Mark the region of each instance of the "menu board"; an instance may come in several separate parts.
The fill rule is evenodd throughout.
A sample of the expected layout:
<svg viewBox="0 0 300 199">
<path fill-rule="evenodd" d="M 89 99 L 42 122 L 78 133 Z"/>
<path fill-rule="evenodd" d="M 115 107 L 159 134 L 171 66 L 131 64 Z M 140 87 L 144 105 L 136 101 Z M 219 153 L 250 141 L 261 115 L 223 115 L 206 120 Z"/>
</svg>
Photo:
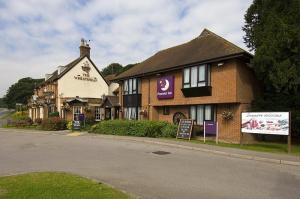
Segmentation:
<svg viewBox="0 0 300 199">
<path fill-rule="evenodd" d="M 178 126 L 177 134 L 176 138 L 189 139 L 191 138 L 191 136 L 193 125 L 193 120 L 191 119 L 181 119 Z"/>
<path fill-rule="evenodd" d="M 73 130 L 80 130 L 81 128 L 81 126 L 80 121 L 75 120 L 74 122 L 73 120 Z"/>
</svg>

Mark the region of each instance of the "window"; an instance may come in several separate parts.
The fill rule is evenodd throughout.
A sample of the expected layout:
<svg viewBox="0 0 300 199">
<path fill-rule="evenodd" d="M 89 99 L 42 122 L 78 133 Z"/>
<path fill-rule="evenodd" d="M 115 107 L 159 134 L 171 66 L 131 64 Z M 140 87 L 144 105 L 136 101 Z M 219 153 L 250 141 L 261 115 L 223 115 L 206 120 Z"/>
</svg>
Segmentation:
<svg viewBox="0 0 300 199">
<path fill-rule="evenodd" d="M 139 107 L 125 107 L 124 110 L 124 118 L 129 120 L 133 120 L 140 119 L 139 115 L 140 109 Z"/>
<path fill-rule="evenodd" d="M 195 66 L 187 68 L 184 68 L 183 75 L 183 88 L 201 87 L 210 86 L 210 65 L 206 65 Z"/>
<path fill-rule="evenodd" d="M 82 107 L 78 106 L 74 106 L 73 109 L 73 120 L 79 120 L 79 114 L 83 113 L 82 112 Z"/>
<path fill-rule="evenodd" d="M 163 109 L 163 115 L 169 115 L 170 113 L 170 108 L 168 106 L 164 106 Z"/>
<path fill-rule="evenodd" d="M 131 78 L 133 79 L 124 80 L 124 95 L 141 93 L 140 92 L 140 86 L 141 82 L 140 79 L 135 78 Z"/>
<path fill-rule="evenodd" d="M 196 124 L 201 125 L 203 125 L 204 120 L 210 120 L 214 121 L 215 120 L 214 113 L 214 106 L 212 105 L 196 105 L 194 106 L 190 106 L 190 118 L 196 121 Z"/>
<path fill-rule="evenodd" d="M 95 107 L 95 119 L 96 121 L 100 121 L 101 119 L 101 113 L 100 109 L 101 111 L 100 107 Z"/>
<path fill-rule="evenodd" d="M 124 95 L 127 95 L 128 93 L 128 80 L 125 80 L 124 83 Z"/>
</svg>

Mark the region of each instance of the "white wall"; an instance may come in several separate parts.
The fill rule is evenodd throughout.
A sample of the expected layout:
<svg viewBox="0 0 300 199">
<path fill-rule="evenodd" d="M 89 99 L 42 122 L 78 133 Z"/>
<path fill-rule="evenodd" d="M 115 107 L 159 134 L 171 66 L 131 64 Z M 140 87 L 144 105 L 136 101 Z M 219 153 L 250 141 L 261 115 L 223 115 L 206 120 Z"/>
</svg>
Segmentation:
<svg viewBox="0 0 300 199">
<path fill-rule="evenodd" d="M 89 61 L 86 57 L 82 60 L 62 77 L 58 80 L 58 98 L 72 98 L 78 96 L 81 98 L 100 98 L 103 94 L 106 95 L 108 94 L 108 86 L 105 81 L 90 61 Z M 85 62 L 89 62 L 88 63 L 91 69 L 89 73 L 90 78 L 97 78 L 97 81 L 93 82 L 94 81 L 81 80 L 73 78 L 79 76 L 77 75 L 83 76 L 83 74 L 87 74 L 82 70 L 82 67 Z M 59 104 L 58 108 L 60 112 L 60 105 Z M 60 99 L 58 102 L 60 104 Z"/>
<path fill-rule="evenodd" d="M 112 83 L 114 82 L 110 83 L 109 88 L 108 96 L 109 95 L 114 95 L 113 92 L 114 91 L 119 87 L 119 84 L 117 83 Z"/>
</svg>

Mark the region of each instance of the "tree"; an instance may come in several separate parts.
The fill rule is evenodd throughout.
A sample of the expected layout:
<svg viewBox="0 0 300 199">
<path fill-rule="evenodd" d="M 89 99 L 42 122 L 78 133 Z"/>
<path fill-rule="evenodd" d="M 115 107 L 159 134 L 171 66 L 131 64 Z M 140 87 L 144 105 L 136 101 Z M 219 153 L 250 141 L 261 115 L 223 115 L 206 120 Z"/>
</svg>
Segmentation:
<svg viewBox="0 0 300 199">
<path fill-rule="evenodd" d="M 34 79 L 27 77 L 28 78 L 23 78 L 21 79 L 16 83 L 10 86 L 6 94 L 3 99 L 3 100 L 8 107 L 9 108 L 15 108 L 16 103 L 19 103 L 26 104 L 28 99 L 33 95 L 34 88 L 44 80 L 45 79 Z"/>
<path fill-rule="evenodd" d="M 255 100 L 253 104 L 255 109 L 259 110 L 292 111 L 292 120 L 294 130 L 298 130 L 300 126 L 295 126 L 300 124 L 300 50 L 300 0 L 294 0 L 276 1 L 270 0 L 254 0 L 252 4 L 248 9 L 245 15 L 245 24 L 243 28 L 246 34 L 243 40 L 249 48 L 255 52 L 252 63 L 257 76 L 263 83 L 264 94 Z"/>
<path fill-rule="evenodd" d="M 3 99 L 4 98 L 0 98 L 0 108 L 6 108 L 7 106 Z"/>
<path fill-rule="evenodd" d="M 103 75 L 104 76 L 105 76 L 118 73 L 122 71 L 123 67 L 121 64 L 117 63 L 112 63 L 110 64 L 101 71 Z"/>
</svg>

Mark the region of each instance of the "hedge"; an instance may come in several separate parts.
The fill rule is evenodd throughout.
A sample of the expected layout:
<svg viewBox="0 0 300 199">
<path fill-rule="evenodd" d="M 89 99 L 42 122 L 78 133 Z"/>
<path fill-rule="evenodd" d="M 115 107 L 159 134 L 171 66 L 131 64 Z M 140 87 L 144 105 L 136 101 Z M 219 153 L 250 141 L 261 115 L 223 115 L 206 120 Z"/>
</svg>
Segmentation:
<svg viewBox="0 0 300 199">
<path fill-rule="evenodd" d="M 92 126 L 89 132 L 94 133 L 104 134 L 117 135 L 133 136 L 144 137 L 176 137 L 177 126 L 169 123 L 168 122 L 156 121 L 141 120 L 137 121 L 133 120 L 109 120 L 105 121 L 102 121 L 97 124 Z"/>
<path fill-rule="evenodd" d="M 48 118 L 43 120 L 41 124 L 41 129 L 46 130 L 54 131 L 57 130 L 65 130 L 66 128 L 67 122 L 63 119 L 62 119 L 59 117 L 50 117 Z"/>
</svg>

